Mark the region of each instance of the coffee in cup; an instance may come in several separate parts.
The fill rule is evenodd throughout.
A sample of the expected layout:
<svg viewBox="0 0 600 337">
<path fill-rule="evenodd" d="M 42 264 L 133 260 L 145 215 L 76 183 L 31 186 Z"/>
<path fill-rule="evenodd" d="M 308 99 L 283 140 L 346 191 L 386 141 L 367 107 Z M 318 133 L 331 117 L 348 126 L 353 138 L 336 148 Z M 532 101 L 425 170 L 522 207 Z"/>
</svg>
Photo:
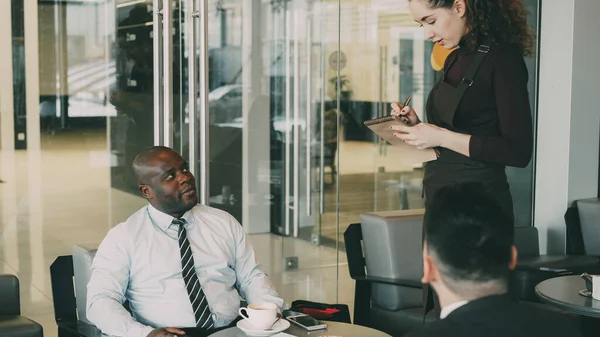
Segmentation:
<svg viewBox="0 0 600 337">
<path fill-rule="evenodd" d="M 251 304 L 246 308 L 240 308 L 238 313 L 254 327 L 258 329 L 263 330 L 270 328 L 277 319 L 278 312 L 278 308 L 275 304 L 269 303 L 263 303 L 259 304 Z"/>
</svg>

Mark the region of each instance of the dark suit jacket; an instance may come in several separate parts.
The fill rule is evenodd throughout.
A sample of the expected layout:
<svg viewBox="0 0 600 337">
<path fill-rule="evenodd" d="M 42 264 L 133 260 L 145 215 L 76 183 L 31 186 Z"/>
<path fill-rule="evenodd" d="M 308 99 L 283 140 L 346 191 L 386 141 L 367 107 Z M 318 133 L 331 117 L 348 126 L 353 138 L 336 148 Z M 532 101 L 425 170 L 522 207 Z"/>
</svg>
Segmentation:
<svg viewBox="0 0 600 337">
<path fill-rule="evenodd" d="M 446 318 L 429 324 L 421 329 L 409 334 L 410 337 L 536 337 L 582 337 L 580 321 L 576 317 L 546 310 L 533 306 L 516 302 L 507 295 L 495 295 L 472 301 L 450 313 Z"/>
</svg>

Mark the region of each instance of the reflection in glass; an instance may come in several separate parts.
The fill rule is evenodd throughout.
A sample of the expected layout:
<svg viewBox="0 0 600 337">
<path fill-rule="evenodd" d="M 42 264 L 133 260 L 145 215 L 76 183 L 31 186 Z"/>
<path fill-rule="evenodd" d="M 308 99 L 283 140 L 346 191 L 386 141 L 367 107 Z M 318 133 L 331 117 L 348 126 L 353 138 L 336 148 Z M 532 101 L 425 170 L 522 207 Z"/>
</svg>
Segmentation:
<svg viewBox="0 0 600 337">
<path fill-rule="evenodd" d="M 151 4 L 135 2 L 121 2 L 116 5 L 115 31 L 115 39 L 112 43 L 115 62 L 115 74 L 116 80 L 110 91 L 109 101 L 114 107 L 117 115 L 109 119 L 110 125 L 109 131 L 111 156 L 113 163 L 111 170 L 111 181 L 113 187 L 132 193 L 138 194 L 136 185 L 130 168 L 134 158 L 140 151 L 154 144 L 153 134 L 154 124 L 153 113 L 154 109 L 153 66 L 153 9 Z"/>
</svg>

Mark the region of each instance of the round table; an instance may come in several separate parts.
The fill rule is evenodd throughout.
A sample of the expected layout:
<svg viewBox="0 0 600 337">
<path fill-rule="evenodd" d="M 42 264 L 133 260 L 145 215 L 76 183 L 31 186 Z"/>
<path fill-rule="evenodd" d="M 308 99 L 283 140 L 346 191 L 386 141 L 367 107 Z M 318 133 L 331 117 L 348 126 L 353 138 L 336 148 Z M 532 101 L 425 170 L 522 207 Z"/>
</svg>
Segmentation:
<svg viewBox="0 0 600 337">
<path fill-rule="evenodd" d="M 291 327 L 283 332 L 299 337 L 303 336 L 318 337 L 392 337 L 389 335 L 377 330 L 357 325 L 337 322 L 331 322 L 327 321 L 328 328 L 324 330 L 312 331 L 310 332 L 291 323 Z M 237 327 L 233 327 L 228 329 L 222 330 L 210 336 L 212 337 L 246 337 L 247 335 Z"/>
<path fill-rule="evenodd" d="M 600 318 L 600 301 L 592 298 L 579 295 L 579 290 L 585 289 L 585 282 L 579 275 L 572 275 L 553 278 L 543 281 L 536 286 L 536 295 L 544 302 L 556 307 L 570 312 L 576 314 L 589 317 Z"/>
</svg>

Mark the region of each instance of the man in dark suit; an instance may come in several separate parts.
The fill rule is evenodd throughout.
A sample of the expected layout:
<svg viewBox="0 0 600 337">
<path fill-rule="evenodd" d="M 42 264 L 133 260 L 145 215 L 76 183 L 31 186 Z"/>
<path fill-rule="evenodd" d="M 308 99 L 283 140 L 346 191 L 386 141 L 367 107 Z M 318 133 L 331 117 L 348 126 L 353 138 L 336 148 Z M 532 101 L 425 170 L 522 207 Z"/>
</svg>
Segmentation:
<svg viewBox="0 0 600 337">
<path fill-rule="evenodd" d="M 424 223 L 425 228 L 423 251 L 423 283 L 428 283 L 438 293 L 441 309 L 440 319 L 409 335 L 411 337 L 452 337 L 456 336 L 475 337 L 479 336 L 494 337 L 581 337 L 580 326 L 577 319 L 571 316 L 516 302 L 508 294 L 509 272 L 515 267 L 517 259 L 517 249 L 513 246 L 514 230 L 513 222 L 479 184 L 465 184 L 445 188 L 436 195 L 429 205 L 430 209 Z"/>
</svg>

